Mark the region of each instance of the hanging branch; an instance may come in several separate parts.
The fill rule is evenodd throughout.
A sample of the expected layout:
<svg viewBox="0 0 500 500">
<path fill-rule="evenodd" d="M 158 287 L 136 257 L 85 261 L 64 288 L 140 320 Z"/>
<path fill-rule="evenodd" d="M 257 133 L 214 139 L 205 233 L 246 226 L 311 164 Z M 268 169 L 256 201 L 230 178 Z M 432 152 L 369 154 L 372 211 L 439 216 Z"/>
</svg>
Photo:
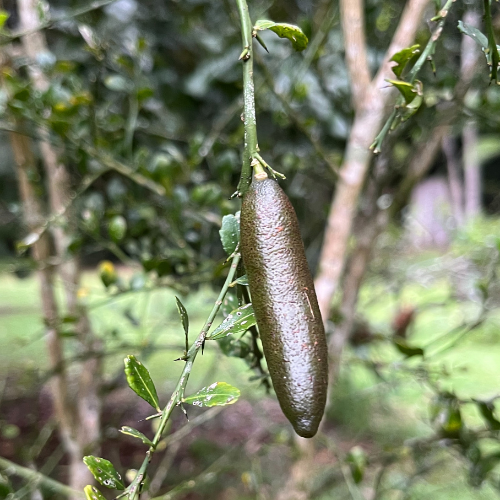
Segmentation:
<svg viewBox="0 0 500 500">
<path fill-rule="evenodd" d="M 241 21 L 242 41 L 243 49 L 239 59 L 243 61 L 243 84 L 244 88 L 243 92 L 244 112 L 243 117 L 245 134 L 244 141 L 244 149 L 241 175 L 237 190 L 238 196 L 243 196 L 250 184 L 252 175 L 251 159 L 258 151 L 256 120 L 253 73 L 252 25 L 249 14 L 248 7 L 246 0 L 237 0 L 237 4 Z"/>
<path fill-rule="evenodd" d="M 160 423 L 153 439 L 149 439 L 138 431 L 127 427 L 122 428 L 122 432 L 142 440 L 149 448 L 141 466 L 132 482 L 118 498 L 125 496 L 130 500 L 138 500 L 142 491 L 148 466 L 155 451 L 163 436 L 167 424 L 175 407 L 181 406 L 185 400 L 185 391 L 197 354 L 204 346 L 207 335 L 220 308 L 231 283 L 234 279 L 240 259 L 240 255 L 236 250 L 231 257 L 231 265 L 224 284 L 209 315 L 196 339 L 189 348 L 179 360 L 183 360 L 185 365 L 169 401 L 162 411 L 149 418 L 160 417 Z M 158 397 L 152 381 L 146 368 L 131 355 L 125 359 L 127 379 L 131 388 L 153 406 L 159 410 Z M 85 458 L 85 462 L 98 481 L 102 484 L 120 489 L 124 489 L 120 476 L 115 470 L 111 463 L 103 459 L 90 456 Z M 94 487 L 88 486 L 85 489 L 88 495 L 94 494 L 96 498 L 100 499 L 98 490 Z M 236 400 L 238 396 L 232 396 L 227 403 L 216 403 L 220 404 L 228 404 Z M 181 311 L 187 316 L 182 305 Z M 109 478 L 114 479 L 111 485 Z M 198 406 L 203 406 L 200 402 Z"/>
<path fill-rule="evenodd" d="M 439 11 L 438 15 L 431 19 L 431 21 L 439 21 L 430 38 L 425 48 L 408 75 L 407 82 L 414 85 L 417 76 L 425 62 L 429 60 L 434 52 L 438 41 L 442 33 L 445 22 L 448 12 L 455 0 L 448 0 L 443 8 Z M 386 122 L 370 147 L 376 155 L 380 153 L 383 142 L 388 134 L 393 128 L 400 112 L 400 108 L 404 105 L 406 99 L 400 96 L 390 116 Z"/>
</svg>

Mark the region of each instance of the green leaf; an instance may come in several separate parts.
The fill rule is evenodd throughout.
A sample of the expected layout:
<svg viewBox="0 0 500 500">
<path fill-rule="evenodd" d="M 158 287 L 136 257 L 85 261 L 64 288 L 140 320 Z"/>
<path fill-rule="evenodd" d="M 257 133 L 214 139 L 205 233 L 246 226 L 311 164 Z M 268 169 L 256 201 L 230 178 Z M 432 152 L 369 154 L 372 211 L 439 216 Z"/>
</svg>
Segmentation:
<svg viewBox="0 0 500 500">
<path fill-rule="evenodd" d="M 416 347 L 412 347 L 407 344 L 405 339 L 398 338 L 393 340 L 393 342 L 398 351 L 405 355 L 408 358 L 419 355 L 424 357 L 424 349 Z"/>
<path fill-rule="evenodd" d="M 405 100 L 406 104 L 408 104 L 412 102 L 418 93 L 418 90 L 415 85 L 410 83 L 399 80 L 393 80 L 387 79 L 386 81 L 396 87 L 401 94 Z"/>
<path fill-rule="evenodd" d="M 222 245 L 226 253 L 229 255 L 233 254 L 237 247 L 240 239 L 240 212 L 238 212 L 234 215 L 230 214 L 223 217 L 222 222 L 221 228 L 219 232 Z"/>
<path fill-rule="evenodd" d="M 160 411 L 158 396 L 153 382 L 147 368 L 132 355 L 128 355 L 124 360 L 126 378 L 131 389 L 158 411 Z"/>
<path fill-rule="evenodd" d="M 85 464 L 98 482 L 102 485 L 112 489 L 122 490 L 125 488 L 120 475 L 115 469 L 113 465 L 110 461 L 90 455 L 83 458 Z"/>
<path fill-rule="evenodd" d="M 285 23 L 277 23 L 267 20 L 258 20 L 253 29 L 254 32 L 260 31 L 268 29 L 274 32 L 281 38 L 286 38 L 290 40 L 295 51 L 302 51 L 307 47 L 308 39 L 301 29 L 297 26 Z"/>
<path fill-rule="evenodd" d="M 189 325 L 189 320 L 187 312 L 184 306 L 180 300 L 177 296 L 175 296 L 177 308 L 180 316 L 182 325 L 187 339 L 188 335 Z"/>
<path fill-rule="evenodd" d="M 401 75 L 407 64 L 416 54 L 420 53 L 420 44 L 415 44 L 410 47 L 403 49 L 392 56 L 393 57 L 389 60 L 398 63 L 391 68 L 394 73 L 398 79 L 401 78 Z"/>
<path fill-rule="evenodd" d="M 466 24 L 459 20 L 458 23 L 458 29 L 461 33 L 466 35 L 470 37 L 480 45 L 484 49 L 488 49 L 488 40 L 487 36 L 478 29 L 472 26 Z"/>
<path fill-rule="evenodd" d="M 2 9 L 0 9 L 0 31 L 3 30 L 4 27 L 6 22 L 9 17 L 9 13 L 6 11 Z"/>
<path fill-rule="evenodd" d="M 407 120 L 417 112 L 420 108 L 423 102 L 423 83 L 416 79 L 414 86 L 417 92 L 417 93 L 413 100 L 404 107 L 404 111 L 401 117 L 401 119 L 403 122 Z"/>
<path fill-rule="evenodd" d="M 225 355 L 230 357 L 245 358 L 252 352 L 252 348 L 249 344 L 242 340 L 229 337 L 225 337 L 218 340 L 218 344 L 221 350 Z"/>
<path fill-rule="evenodd" d="M 234 281 L 229 285 L 229 287 L 233 287 L 237 285 L 247 286 L 249 285 L 247 275 L 243 275 Z"/>
<path fill-rule="evenodd" d="M 87 485 L 84 489 L 85 497 L 86 495 L 86 500 L 106 500 L 104 496 L 102 494 L 95 486 Z"/>
<path fill-rule="evenodd" d="M 127 426 L 123 426 L 120 430 L 121 433 L 140 439 L 143 443 L 149 446 L 154 446 L 154 445 L 151 440 L 144 435 L 144 434 L 137 430 L 133 428 Z"/>
<path fill-rule="evenodd" d="M 232 311 L 227 317 L 212 333 L 206 340 L 214 340 L 241 333 L 243 333 L 256 324 L 256 322 L 253 308 L 251 304 L 246 304 Z"/>
<path fill-rule="evenodd" d="M 232 311 L 238 308 L 238 300 L 237 296 L 233 293 L 227 293 L 224 298 L 221 308 L 222 313 L 225 319 L 226 317 L 230 315 Z"/>
<path fill-rule="evenodd" d="M 224 382 L 216 382 L 202 389 L 193 395 L 183 399 L 184 404 L 185 403 L 191 404 L 195 406 L 204 407 L 222 406 L 235 403 L 238 399 L 240 395 L 240 390 Z"/>
</svg>

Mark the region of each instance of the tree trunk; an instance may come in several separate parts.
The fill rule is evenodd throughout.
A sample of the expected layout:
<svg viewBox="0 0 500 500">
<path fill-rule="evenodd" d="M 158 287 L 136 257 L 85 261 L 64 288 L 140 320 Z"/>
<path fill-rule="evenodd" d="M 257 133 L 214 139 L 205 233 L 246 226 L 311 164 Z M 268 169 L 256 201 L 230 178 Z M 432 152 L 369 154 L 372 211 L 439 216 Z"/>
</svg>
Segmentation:
<svg viewBox="0 0 500 500">
<path fill-rule="evenodd" d="M 75 449 L 75 444 L 72 438 L 72 431 L 74 427 L 74 412 L 68 397 L 66 368 L 65 367 L 62 342 L 58 332 L 59 320 L 58 308 L 54 290 L 53 269 L 49 262 L 51 257 L 50 242 L 47 234 L 43 234 L 32 246 L 32 253 L 37 266 L 37 273 L 40 286 L 43 319 L 46 329 L 46 339 L 49 357 L 50 368 L 53 374 L 51 381 L 51 390 L 55 414 L 59 427 L 59 433 L 64 446 L 69 453 Z M 28 137 L 12 132 L 10 136 L 10 140 L 16 165 L 20 198 L 23 205 L 23 214 L 26 227 L 30 231 L 35 231 L 43 224 L 44 218 L 40 202 L 36 193 L 36 188 L 30 179 L 36 178 L 36 166 L 32 148 L 32 143 Z"/>
<path fill-rule="evenodd" d="M 471 219 L 481 213 L 481 194 L 482 190 L 481 181 L 481 168 L 479 162 L 477 153 L 478 149 L 478 138 L 477 125 L 475 119 L 469 119 L 465 124 L 462 133 L 463 166 L 464 168 L 464 210 L 466 219 Z M 481 51 L 474 40 L 463 34 L 461 49 L 461 71 L 462 77 L 474 74 L 474 70 L 478 60 L 482 57 Z M 473 27 L 479 28 L 481 24 L 481 14 L 470 6 L 464 15 L 463 22 Z"/>
<path fill-rule="evenodd" d="M 389 60 L 393 54 L 406 47 L 413 42 L 429 0 L 409 0 L 405 7 L 397 29 L 381 67 L 366 92 L 362 105 L 356 113 L 350 136 L 347 145 L 328 219 L 319 265 L 319 271 L 315 283 L 318 300 L 323 319 L 327 321 L 330 314 L 330 305 L 337 288 L 344 264 L 347 246 L 357 208 L 358 199 L 373 155 L 369 148 L 380 129 L 386 116 L 387 107 L 393 100 L 394 93 L 385 86 L 384 79 L 391 76 Z M 350 28 L 344 26 L 344 32 Z"/>
<path fill-rule="evenodd" d="M 40 140 L 39 144 L 43 163 L 47 176 L 50 210 L 54 216 L 65 213 L 65 217 L 51 226 L 59 264 L 58 271 L 62 278 L 68 314 L 77 318 L 75 329 L 81 354 L 90 354 L 82 364 L 76 378 L 77 389 L 75 393 L 76 417 L 72 430 L 72 443 L 67 449 L 70 456 L 70 486 L 76 490 L 82 490 L 85 485 L 93 482 L 93 477 L 82 461 L 83 455 L 97 452 L 100 438 L 100 422 L 101 404 L 99 393 L 101 374 L 101 362 L 99 357 L 92 355 L 101 349 L 100 342 L 93 334 L 86 309 L 78 303 L 77 293 L 79 288 L 80 272 L 78 257 L 68 253 L 68 248 L 72 238 L 74 213 L 65 209 L 70 203 L 71 187 L 68 170 L 59 160 L 57 151 L 51 143 L 46 131 L 39 129 Z M 18 9 L 22 30 L 32 32 L 22 37 L 23 48 L 31 63 L 29 69 L 33 87 L 44 92 L 51 84 L 36 63 L 40 55 L 49 51 L 44 35 L 41 31 L 34 31 L 39 25 L 37 2 L 33 0 L 18 0 Z"/>
<path fill-rule="evenodd" d="M 344 43 L 346 63 L 349 69 L 348 73 L 350 74 L 352 97 L 352 105 L 354 109 L 360 109 L 362 105 L 365 93 L 369 87 L 371 79 L 368 63 L 366 50 L 366 42 L 364 20 L 364 4 L 363 0 L 340 0 L 340 7 L 341 21 L 343 28 Z"/>
</svg>

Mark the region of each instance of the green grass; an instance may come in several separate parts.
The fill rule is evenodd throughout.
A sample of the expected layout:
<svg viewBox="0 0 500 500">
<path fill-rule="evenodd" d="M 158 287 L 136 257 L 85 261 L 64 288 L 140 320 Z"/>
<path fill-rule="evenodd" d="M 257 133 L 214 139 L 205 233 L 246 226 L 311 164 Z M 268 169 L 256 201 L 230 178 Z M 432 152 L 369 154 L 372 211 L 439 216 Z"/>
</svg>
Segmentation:
<svg viewBox="0 0 500 500">
<path fill-rule="evenodd" d="M 409 345 L 425 348 L 425 356 L 405 360 L 389 340 L 347 351 L 340 378 L 334 389 L 334 402 L 329 417 L 348 442 L 386 450 L 402 447 L 406 439 L 428 436 L 434 432 L 429 409 L 433 392 L 410 371 L 420 366 L 443 373 L 437 382 L 441 389 L 455 392 L 460 399 L 487 399 L 500 393 L 500 311 L 493 301 L 488 318 L 482 325 L 460 338 L 460 332 L 449 334 L 456 327 L 477 317 L 480 307 L 475 300 L 457 300 L 454 296 L 456 291 L 450 270 L 446 271 L 446 256 L 428 255 L 400 255 L 388 264 L 389 276 L 372 275 L 362 287 L 358 311 L 376 333 L 390 336 L 392 320 L 402 306 L 416 307 L 418 313 L 408 335 Z M 182 362 L 174 362 L 184 351 L 184 336 L 178 316 L 173 292 L 167 289 L 130 293 L 111 300 L 96 274 L 89 272 L 84 275 L 80 295 L 88 306 L 94 331 L 101 337 L 108 353 L 105 359 L 105 373 L 108 378 L 122 370 L 123 356 L 134 353 L 149 369 L 163 401 L 169 396 L 182 369 Z M 40 312 L 39 294 L 35 276 L 21 280 L 4 273 L 0 278 L 0 378 L 32 369 L 43 373 L 48 366 Z M 467 500 L 491 500 L 500 496 L 489 484 L 477 490 L 468 485 L 463 461 L 446 449 L 436 455 L 442 461 L 413 482 L 408 499 Z M 242 360 L 222 356 L 216 345 L 207 342 L 205 354 L 197 358 L 188 387 L 189 394 L 215 381 L 225 381 L 242 389 L 242 399 L 253 401 L 263 397 L 263 391 L 248 380 L 252 374 Z M 190 342 L 197 335 L 215 300 L 215 294 L 207 288 L 182 299 L 190 318 Z M 385 484 L 394 488 L 381 499 L 400 498 L 396 491 L 413 471 L 409 457 L 390 469 Z M 478 258 L 482 258 L 478 242 L 485 239 L 475 231 L 457 239 L 460 251 L 467 251 L 472 243 Z M 463 408 L 464 421 L 470 428 L 485 425 L 476 407 L 471 404 Z M 367 360 L 380 362 L 385 379 L 381 380 L 362 363 Z M 65 341 L 68 357 L 77 353 L 77 340 L 69 338 Z M 343 497 L 345 486 L 338 486 L 322 498 Z M 465 290 L 469 291 L 477 284 L 465 282 Z M 120 270 L 127 281 L 131 272 Z M 62 299 L 62 290 L 58 285 L 58 297 Z M 390 281 L 398 276 L 398 286 Z M 134 347 L 119 347 L 124 343 Z"/>
<path fill-rule="evenodd" d="M 81 296 L 88 306 L 93 330 L 103 340 L 107 354 L 104 365 L 105 373 L 108 378 L 123 368 L 123 357 L 128 354 L 134 354 L 146 364 L 158 386 L 158 391 L 166 395 L 174 386 L 182 370 L 182 362 L 173 362 L 184 352 L 185 338 L 176 307 L 174 293 L 167 289 L 135 292 L 110 300 L 99 278 L 93 273 L 85 273 L 82 280 Z M 12 275 L 2 274 L 0 280 L 0 380 L 9 374 L 14 375 L 27 369 L 36 370 L 41 374 L 48 368 L 48 364 L 38 287 L 35 274 L 21 280 Z M 204 354 L 198 356 L 189 383 L 189 393 L 215 381 L 225 381 L 238 386 L 242 391 L 243 397 L 249 397 L 256 392 L 256 384 L 247 382 L 251 374 L 242 360 L 223 357 L 215 343 L 207 342 Z M 214 293 L 206 288 L 183 300 L 190 317 L 190 342 L 194 341 L 211 309 L 216 297 Z M 67 356 L 76 355 L 78 346 L 74 338 L 68 337 L 65 341 Z M 58 283 L 58 298 L 62 300 L 62 289 Z M 121 348 L 124 343 L 133 347 Z M 218 321 L 223 321 L 219 312 Z M 71 329 L 71 322 L 66 329 Z"/>
</svg>

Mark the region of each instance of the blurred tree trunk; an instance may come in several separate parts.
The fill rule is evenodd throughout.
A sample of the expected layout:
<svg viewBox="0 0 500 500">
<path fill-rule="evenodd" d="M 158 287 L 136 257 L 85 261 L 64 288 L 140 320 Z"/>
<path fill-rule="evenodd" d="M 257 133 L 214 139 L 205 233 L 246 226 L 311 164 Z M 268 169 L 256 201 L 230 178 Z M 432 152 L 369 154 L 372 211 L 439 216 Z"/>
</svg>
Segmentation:
<svg viewBox="0 0 500 500">
<path fill-rule="evenodd" d="M 75 378 L 77 389 L 75 393 L 76 419 L 71 430 L 71 446 L 67 447 L 70 458 L 70 486 L 76 490 L 81 490 L 85 485 L 93 482 L 93 477 L 82 461 L 83 455 L 97 452 L 100 436 L 100 421 L 101 403 L 99 395 L 101 365 L 99 356 L 94 355 L 101 349 L 100 342 L 93 334 L 86 309 L 78 301 L 78 293 L 80 278 L 80 269 L 78 257 L 67 250 L 73 238 L 74 226 L 74 212 L 66 209 L 71 201 L 71 186 L 68 172 L 65 165 L 59 161 L 59 154 L 51 143 L 46 131 L 39 129 L 40 140 L 39 144 L 42 160 L 47 176 L 50 211 L 57 218 L 59 214 L 66 214 L 51 225 L 58 262 L 58 271 L 62 279 L 65 294 L 67 313 L 76 319 L 75 330 L 81 354 L 88 354 Z M 44 93 L 51 84 L 38 65 L 41 56 L 49 52 L 45 38 L 41 31 L 36 31 L 39 24 L 38 2 L 34 0 L 18 0 L 18 11 L 22 30 L 31 33 L 22 37 L 23 48 L 30 61 L 29 69 L 33 87 Z"/>
<path fill-rule="evenodd" d="M 478 149 L 478 140 L 477 123 L 472 117 L 466 121 L 462 133 L 463 166 L 464 170 L 464 213 L 466 219 L 471 219 L 481 213 L 481 168 L 479 162 L 477 153 Z M 474 74 L 474 69 L 478 60 L 482 57 L 481 52 L 475 41 L 466 35 L 463 35 L 461 49 L 461 71 L 462 77 Z M 475 28 L 479 28 L 481 23 L 481 14 L 470 5 L 468 9 L 464 15 L 463 22 Z M 474 90 L 470 89 L 473 95 Z"/>
<path fill-rule="evenodd" d="M 66 449 L 73 449 L 72 431 L 74 424 L 74 412 L 68 397 L 67 376 L 63 353 L 63 348 L 58 329 L 60 320 L 54 289 L 54 275 L 51 263 L 51 244 L 46 233 L 32 244 L 32 254 L 37 266 L 37 273 L 40 286 L 43 320 L 46 330 L 46 339 L 49 355 L 50 367 L 53 373 L 51 388 L 55 415 L 58 421 L 61 439 Z M 10 138 L 17 174 L 20 197 L 23 207 L 24 222 L 29 231 L 37 231 L 45 221 L 39 195 L 40 186 L 33 183 L 33 179 L 37 179 L 38 175 L 31 140 L 27 137 L 11 131 Z"/>
<path fill-rule="evenodd" d="M 409 0 L 406 4 L 397 28 L 378 73 L 365 91 L 362 103 L 357 110 L 346 149 L 328 219 L 320 260 L 318 273 L 315 284 L 321 313 L 326 322 L 329 318 L 332 299 L 337 289 L 344 265 L 348 243 L 360 193 L 373 155 L 369 148 L 380 129 L 386 116 L 388 107 L 395 97 L 392 89 L 387 89 L 384 80 L 391 77 L 389 60 L 393 54 L 413 43 L 417 30 L 421 23 L 428 0 Z M 352 82 L 359 71 L 354 62 L 348 67 Z M 355 30 L 357 25 L 343 27 L 344 33 Z M 343 15 L 344 20 L 354 18 L 354 16 Z M 344 9 L 349 8 L 350 3 L 346 0 Z M 351 64 L 349 58 L 346 63 Z"/>
<path fill-rule="evenodd" d="M 347 263 L 345 275 L 342 282 L 342 299 L 340 307 L 340 320 L 336 326 L 335 333 L 332 337 L 331 348 L 339 361 L 344 347 L 351 334 L 355 319 L 360 289 L 371 259 L 376 240 L 405 204 L 412 190 L 430 169 L 440 149 L 442 140 L 447 128 L 443 126 L 436 126 L 414 149 L 414 153 L 408 161 L 408 166 L 404 177 L 398 184 L 398 189 L 393 195 L 392 203 L 389 208 L 380 207 L 378 203 L 381 194 L 393 178 L 383 157 L 377 161 L 375 176 L 371 178 L 367 186 L 362 209 L 360 209 L 356 219 L 356 243 Z M 340 367 L 340 363 L 336 363 L 331 368 L 331 380 L 334 380 Z"/>
<path fill-rule="evenodd" d="M 442 142 L 442 148 L 446 158 L 446 162 L 448 177 L 448 183 L 450 194 L 451 203 L 453 215 L 457 227 L 461 227 L 464 222 L 464 187 L 461 178 L 461 168 L 457 145 L 455 139 L 451 134 L 449 130 Z"/>
</svg>

